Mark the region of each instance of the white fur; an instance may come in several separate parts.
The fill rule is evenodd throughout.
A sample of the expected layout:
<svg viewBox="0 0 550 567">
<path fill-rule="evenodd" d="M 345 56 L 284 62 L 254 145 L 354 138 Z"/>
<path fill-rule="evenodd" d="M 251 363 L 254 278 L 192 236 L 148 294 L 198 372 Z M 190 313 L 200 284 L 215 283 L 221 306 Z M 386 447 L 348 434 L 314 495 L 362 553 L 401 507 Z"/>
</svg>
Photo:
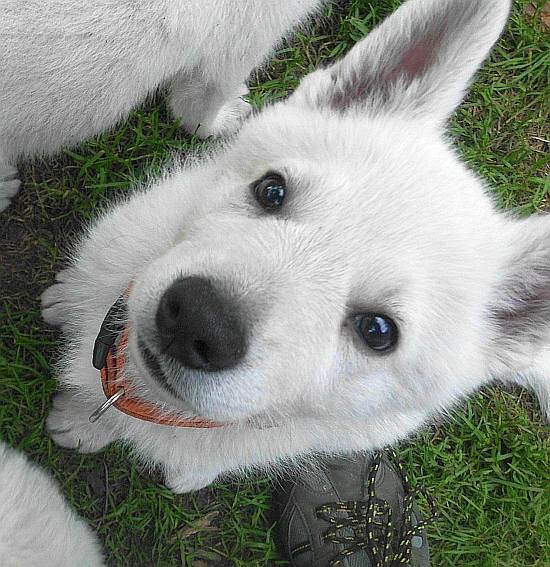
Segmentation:
<svg viewBox="0 0 550 567">
<path fill-rule="evenodd" d="M 56 400 L 47 425 L 56 443 L 95 451 L 116 439 L 125 440 L 145 461 L 163 466 L 169 486 L 178 491 L 199 489 L 221 474 L 277 464 L 314 451 L 337 452 L 380 447 L 403 438 L 427 420 L 493 379 L 513 380 L 535 385 L 548 412 L 549 323 L 544 317 L 550 306 L 550 218 L 517 220 L 497 211 L 483 184 L 458 158 L 442 128 L 503 28 L 509 11 L 509 0 L 410 0 L 338 63 L 307 76 L 293 96 L 249 119 L 236 139 L 209 158 L 186 164 L 109 211 L 89 230 L 74 255 L 72 264 L 43 296 L 44 319 L 62 326 L 70 344 L 58 379 L 72 389 Z M 165 375 L 179 381 L 181 398 L 175 398 L 148 374 L 135 339 L 154 336 L 155 313 L 160 296 L 177 277 L 192 275 L 213 278 L 219 289 L 239 303 L 251 334 L 245 360 L 233 369 L 208 373 L 181 368 L 158 352 Z M 130 282 L 129 317 L 132 333 L 128 356 L 128 372 L 143 396 L 188 413 L 230 423 L 221 429 L 195 430 L 149 424 L 112 410 L 92 426 L 87 417 L 104 399 L 97 372 L 90 365 L 93 342 L 105 313 Z M 383 355 L 368 349 L 352 329 L 351 315 L 364 311 L 385 312 L 399 322 L 400 340 L 394 351 Z M 270 169 L 285 176 L 289 193 L 281 213 L 265 214 L 254 200 L 249 185 Z"/>
<path fill-rule="evenodd" d="M 321 0 L 282 0 L 275 2 L 256 0 L 157 0 L 153 2 L 142 0 L 50 0 L 47 5 L 37 1 L 1 0 L 0 7 L 1 32 L 0 37 L 0 210 L 6 207 L 20 184 L 13 177 L 13 164 L 18 157 L 54 153 L 64 146 L 76 144 L 113 126 L 162 84 L 170 82 L 170 108 L 187 130 L 203 136 L 225 134 L 234 131 L 250 106 L 240 98 L 248 92 L 244 83 L 253 69 L 264 61 L 278 40 L 317 6 Z"/>
<path fill-rule="evenodd" d="M 89 527 L 73 512 L 65 502 L 56 483 L 38 467 L 30 463 L 24 456 L 0 443 L 0 565 L 6 567 L 103 567 L 103 563 L 99 544 Z"/>
</svg>

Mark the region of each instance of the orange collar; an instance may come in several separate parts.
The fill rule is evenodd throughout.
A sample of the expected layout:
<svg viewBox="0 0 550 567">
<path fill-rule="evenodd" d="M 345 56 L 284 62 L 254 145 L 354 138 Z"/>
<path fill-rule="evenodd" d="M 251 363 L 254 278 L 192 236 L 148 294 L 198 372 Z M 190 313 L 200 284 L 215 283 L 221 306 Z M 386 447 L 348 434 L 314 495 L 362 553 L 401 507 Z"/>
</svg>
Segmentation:
<svg viewBox="0 0 550 567">
<path fill-rule="evenodd" d="M 126 352 L 130 332 L 128 326 L 117 329 L 117 318 L 125 308 L 128 291 L 117 301 L 109 311 L 102 325 L 94 346 L 93 365 L 100 370 L 101 380 L 104 393 L 107 399 L 89 418 L 91 422 L 96 422 L 112 405 L 122 412 L 135 418 L 154 423 L 164 425 L 193 428 L 209 428 L 222 427 L 223 424 L 196 417 L 183 417 L 174 412 L 167 411 L 158 405 L 132 394 L 134 387 L 130 380 L 125 376 Z"/>
</svg>

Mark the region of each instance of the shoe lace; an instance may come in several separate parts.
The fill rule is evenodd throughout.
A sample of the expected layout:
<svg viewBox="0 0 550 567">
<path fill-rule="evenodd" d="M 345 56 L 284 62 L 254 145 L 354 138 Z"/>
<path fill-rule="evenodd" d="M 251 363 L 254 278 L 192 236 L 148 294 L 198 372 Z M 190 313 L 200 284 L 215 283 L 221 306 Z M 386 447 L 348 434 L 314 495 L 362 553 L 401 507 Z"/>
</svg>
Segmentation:
<svg viewBox="0 0 550 567">
<path fill-rule="evenodd" d="M 422 485 L 411 486 L 405 468 L 393 450 L 387 450 L 384 454 L 393 461 L 400 476 L 404 488 L 403 517 L 403 526 L 400 534 L 394 530 L 394 512 L 387 501 L 375 497 L 375 485 L 376 477 L 382 461 L 383 453 L 377 453 L 374 457 L 373 464 L 369 472 L 367 491 L 368 501 L 353 501 L 328 503 L 316 509 L 317 516 L 331 524 L 323 535 L 325 540 L 346 547 L 330 561 L 330 567 L 340 567 L 346 558 L 361 551 L 367 552 L 374 567 L 392 567 L 410 564 L 413 537 L 420 536 L 425 528 L 436 520 L 438 515 L 433 498 Z M 413 525 L 413 506 L 415 498 L 423 495 L 431 511 L 429 516 Z"/>
</svg>

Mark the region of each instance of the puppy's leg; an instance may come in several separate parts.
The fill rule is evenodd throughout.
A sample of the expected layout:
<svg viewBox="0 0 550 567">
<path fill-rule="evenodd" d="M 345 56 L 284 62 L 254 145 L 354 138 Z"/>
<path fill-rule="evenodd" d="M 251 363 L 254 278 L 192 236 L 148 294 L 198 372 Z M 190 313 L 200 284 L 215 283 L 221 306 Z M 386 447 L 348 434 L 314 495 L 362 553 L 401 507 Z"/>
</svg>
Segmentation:
<svg viewBox="0 0 550 567">
<path fill-rule="evenodd" d="M 148 438 L 133 438 L 134 447 L 144 460 L 163 466 L 166 485 L 176 493 L 190 492 L 205 487 L 220 477 L 239 475 L 254 470 L 273 470 L 282 467 L 304 466 L 317 459 L 307 456 L 315 453 L 328 454 L 350 453 L 355 451 L 374 450 L 388 445 L 417 428 L 420 416 L 415 412 L 409 415 L 403 414 L 390 425 L 369 428 L 365 428 L 362 420 L 341 421 L 335 429 L 331 419 L 290 420 L 277 426 L 260 429 L 249 427 L 186 431 L 175 428 L 173 433 L 154 429 Z"/>
<path fill-rule="evenodd" d="M 166 467 L 164 471 L 165 482 L 167 487 L 175 493 L 180 494 L 199 490 L 213 483 L 222 471 L 216 468 L 210 468 L 206 466 L 199 470 L 198 468 L 186 466 L 185 468 Z"/>
<path fill-rule="evenodd" d="M 0 212 L 8 207 L 12 198 L 16 195 L 20 187 L 21 182 L 17 177 L 17 169 L 13 166 L 8 164 L 8 160 L 2 157 L 2 153 L 0 150 Z"/>
<path fill-rule="evenodd" d="M 89 418 L 92 413 L 99 405 L 82 399 L 73 391 L 68 390 L 58 393 L 54 398 L 53 405 L 47 418 L 46 427 L 48 432 L 56 444 L 65 448 L 76 449 L 82 453 L 91 453 L 99 451 L 109 444 L 120 438 L 115 433 L 118 428 L 109 426 L 109 416 L 105 415 L 95 423 L 90 423 Z"/>
<path fill-rule="evenodd" d="M 181 428 L 168 428 L 148 425 L 138 436 L 133 434 L 131 441 L 136 454 L 140 455 L 144 462 L 158 465 L 162 468 L 166 485 L 175 493 L 185 493 L 198 490 L 207 486 L 214 482 L 219 475 L 228 472 L 228 463 L 232 463 L 231 458 L 224 449 L 229 445 L 224 436 L 209 430 L 204 430 Z M 233 439 L 235 445 L 240 442 Z"/>
<path fill-rule="evenodd" d="M 183 127 L 190 133 L 197 133 L 200 137 L 229 135 L 238 129 L 240 122 L 250 113 L 250 106 L 242 97 L 248 93 L 248 89 L 244 83 L 219 80 L 207 77 L 200 69 L 192 72 L 182 71 L 173 80 L 171 86 L 170 107 L 174 116 L 180 119 Z"/>
<path fill-rule="evenodd" d="M 55 282 L 42 293 L 41 298 L 41 304 L 42 316 L 45 322 L 52 326 L 59 327 L 63 329 L 70 323 L 73 315 L 73 306 L 81 306 L 86 299 L 75 296 L 74 289 L 74 282 L 77 281 L 77 274 L 74 269 L 68 268 L 57 273 L 55 277 Z"/>
</svg>

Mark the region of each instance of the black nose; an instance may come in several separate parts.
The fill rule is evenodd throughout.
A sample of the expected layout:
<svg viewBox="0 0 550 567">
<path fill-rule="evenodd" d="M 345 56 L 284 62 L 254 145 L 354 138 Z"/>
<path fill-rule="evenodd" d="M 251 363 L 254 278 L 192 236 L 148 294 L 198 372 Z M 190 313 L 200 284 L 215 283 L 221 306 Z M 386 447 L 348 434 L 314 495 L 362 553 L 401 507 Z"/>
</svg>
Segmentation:
<svg viewBox="0 0 550 567">
<path fill-rule="evenodd" d="M 189 277 L 176 280 L 164 293 L 157 309 L 156 324 L 160 339 L 162 352 L 169 355 L 188 367 L 210 371 L 222 370 L 235 366 L 243 357 L 246 351 L 246 338 L 236 308 L 228 299 L 222 298 L 209 280 L 199 277 Z"/>
</svg>

